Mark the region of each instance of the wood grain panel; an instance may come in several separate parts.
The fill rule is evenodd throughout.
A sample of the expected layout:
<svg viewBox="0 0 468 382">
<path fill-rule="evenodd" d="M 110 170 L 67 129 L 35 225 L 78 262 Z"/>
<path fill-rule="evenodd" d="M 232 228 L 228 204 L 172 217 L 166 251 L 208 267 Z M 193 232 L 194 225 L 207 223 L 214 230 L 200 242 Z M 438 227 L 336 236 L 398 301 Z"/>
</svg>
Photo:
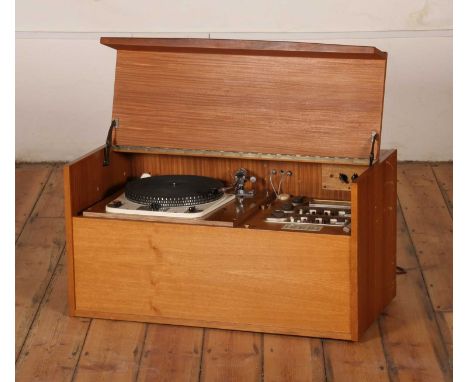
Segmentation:
<svg viewBox="0 0 468 382">
<path fill-rule="evenodd" d="M 66 205 L 66 217 L 75 216 L 82 211 L 107 196 L 108 196 L 124 185 L 130 175 L 130 161 L 128 155 L 112 152 L 111 151 L 110 166 L 103 166 L 104 152 L 103 147 L 101 147 L 64 166 L 64 177 L 65 191 Z"/>
<path fill-rule="evenodd" d="M 352 321 L 359 324 L 357 328 L 353 327 L 359 337 L 371 323 L 372 323 L 387 304 L 392 300 L 396 293 L 395 269 L 396 265 L 396 183 L 397 154 L 395 149 L 384 159 L 375 164 L 360 176 L 352 186 L 352 236 L 351 277 L 357 288 L 352 300 L 352 311 L 357 310 L 358 321 Z"/>
<path fill-rule="evenodd" d="M 289 232 L 278 232 L 218 227 L 196 226 L 87 218 L 74 217 L 76 305 L 78 310 L 107 313 L 112 318 L 113 314 L 126 314 L 144 320 L 178 323 L 182 320 L 187 324 L 230 328 L 310 335 L 321 335 L 341 338 L 349 336 L 349 237 Z"/>
<path fill-rule="evenodd" d="M 223 180 L 227 184 L 232 184 L 235 172 L 242 167 L 247 169 L 257 180 L 255 187 L 258 191 L 268 190 L 272 191 L 269 181 L 269 175 L 272 169 L 276 169 L 278 172 L 282 169 L 286 171 L 290 170 L 293 174 L 290 178 L 286 176 L 283 185 L 283 191 L 295 195 L 304 195 L 321 199 L 340 200 L 350 200 L 350 191 L 344 190 L 330 190 L 322 188 L 322 164 L 318 163 L 284 162 L 260 160 L 217 158 L 178 156 L 133 154 L 131 159 L 133 176 L 139 176 L 144 172 L 148 172 L 153 175 L 176 174 L 188 174 L 208 176 Z M 272 179 L 276 188 L 280 178 L 279 174 Z M 327 167 L 334 168 L 333 164 Z M 366 165 L 361 168 L 366 169 Z"/>
<path fill-rule="evenodd" d="M 369 157 L 371 132 L 375 131 L 380 134 L 384 91 L 386 59 L 326 58 L 256 55 L 240 55 L 221 53 L 173 52 L 118 50 L 114 94 L 113 118 L 120 120 L 115 135 L 115 145 L 205 150 L 214 150 L 352 158 L 365 158 Z"/>
</svg>

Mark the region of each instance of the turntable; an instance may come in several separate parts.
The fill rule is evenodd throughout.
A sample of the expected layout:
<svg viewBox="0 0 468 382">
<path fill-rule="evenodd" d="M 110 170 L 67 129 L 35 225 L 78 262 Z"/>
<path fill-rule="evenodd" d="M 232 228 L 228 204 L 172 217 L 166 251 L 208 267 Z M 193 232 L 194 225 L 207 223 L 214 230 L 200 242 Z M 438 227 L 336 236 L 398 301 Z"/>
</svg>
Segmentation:
<svg viewBox="0 0 468 382">
<path fill-rule="evenodd" d="M 141 178 L 131 181 L 126 184 L 124 193 L 106 205 L 106 212 L 118 214 L 154 216 L 194 219 L 203 217 L 234 200 L 235 195 L 224 194 L 224 186 L 222 182 L 213 178 L 190 175 L 168 175 L 151 177 L 148 173 Z"/>
<path fill-rule="evenodd" d="M 96 134 L 108 135 L 104 146 L 65 166 L 65 209 L 67 236 L 69 307 L 72 316 L 90 317 L 355 340 L 359 339 L 395 295 L 396 211 L 396 150 L 380 150 L 387 54 L 373 47 L 283 42 L 190 39 L 102 38 L 100 42 L 117 50 L 112 120 Z"/>
</svg>

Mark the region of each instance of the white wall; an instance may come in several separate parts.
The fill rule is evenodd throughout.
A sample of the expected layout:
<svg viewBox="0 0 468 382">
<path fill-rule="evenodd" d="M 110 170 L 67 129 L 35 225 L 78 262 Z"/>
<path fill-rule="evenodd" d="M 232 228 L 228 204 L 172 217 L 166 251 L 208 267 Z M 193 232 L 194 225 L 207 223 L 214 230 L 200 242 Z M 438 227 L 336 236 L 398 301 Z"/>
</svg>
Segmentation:
<svg viewBox="0 0 468 382">
<path fill-rule="evenodd" d="M 233 38 L 309 41 L 315 42 L 372 45 L 389 52 L 383 128 L 383 147 L 398 147 L 401 160 L 448 160 L 452 158 L 452 6 L 449 0 L 364 0 L 353 2 L 343 0 L 313 1 L 250 1 L 242 0 L 222 2 L 213 0 L 184 1 L 154 0 L 127 1 L 121 0 L 92 0 L 84 1 L 44 0 L 40 2 L 29 0 L 18 0 L 16 5 L 17 21 L 16 68 L 16 158 L 21 161 L 70 160 L 103 143 L 111 117 L 115 50 L 99 45 L 99 36 L 147 36 Z"/>
</svg>

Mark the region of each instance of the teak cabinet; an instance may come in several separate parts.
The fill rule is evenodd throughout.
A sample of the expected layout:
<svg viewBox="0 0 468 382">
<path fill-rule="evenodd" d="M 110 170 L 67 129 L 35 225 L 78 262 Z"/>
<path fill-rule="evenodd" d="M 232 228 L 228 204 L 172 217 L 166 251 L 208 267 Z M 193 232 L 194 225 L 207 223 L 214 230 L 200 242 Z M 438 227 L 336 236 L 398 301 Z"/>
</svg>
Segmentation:
<svg viewBox="0 0 468 382">
<path fill-rule="evenodd" d="M 65 166 L 65 205 L 66 210 L 69 302 L 70 315 L 220 328 L 357 340 L 395 295 L 396 209 L 396 150 L 380 150 L 381 123 L 385 80 L 386 54 L 370 47 L 232 40 L 102 38 L 101 42 L 117 49 L 117 58 L 112 126 L 107 145 Z M 293 176 L 285 185 L 285 191 L 291 194 L 350 203 L 352 216 L 351 233 L 331 227 L 318 232 L 285 231 L 264 223 L 259 205 L 246 200 L 246 208 L 251 210 L 242 221 L 232 218 L 227 225 L 215 220 L 185 222 L 116 217 L 110 218 L 96 212 L 131 179 L 146 171 L 152 174 L 192 174 L 210 176 L 230 183 L 234 170 L 245 167 L 257 177 L 257 194 L 262 195 L 269 188 L 268 175 L 272 168 L 292 170 Z M 348 183 L 339 182 L 339 174 L 358 175 Z"/>
</svg>

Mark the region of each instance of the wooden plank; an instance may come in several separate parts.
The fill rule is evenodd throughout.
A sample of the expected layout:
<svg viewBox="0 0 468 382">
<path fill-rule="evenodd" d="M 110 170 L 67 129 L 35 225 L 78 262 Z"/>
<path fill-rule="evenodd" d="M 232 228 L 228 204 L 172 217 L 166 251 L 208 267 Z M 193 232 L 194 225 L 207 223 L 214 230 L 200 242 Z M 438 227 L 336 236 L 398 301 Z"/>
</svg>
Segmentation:
<svg viewBox="0 0 468 382">
<path fill-rule="evenodd" d="M 203 356 L 200 380 L 204 382 L 212 382 L 241 381 L 245 382 L 254 381 L 259 381 L 262 374 L 262 335 L 257 333 L 231 331 L 211 329 L 206 329 L 205 332 Z"/>
<path fill-rule="evenodd" d="M 351 342 L 327 340 L 323 341 L 327 381 L 389 381 L 388 371 L 380 334 L 377 322 L 374 322 L 368 330 L 364 334 L 362 338 L 359 342 Z"/>
<path fill-rule="evenodd" d="M 108 319 L 120 314 L 128 314 L 134 320 L 210 327 L 341 338 L 350 338 L 349 327 L 349 236 L 328 235 L 298 232 L 257 230 L 177 224 L 155 223 L 76 217 L 73 221 L 76 307 L 78 314 L 100 314 Z"/>
<path fill-rule="evenodd" d="M 81 355 L 76 371 L 74 381 L 82 381 L 86 382 L 107 380 L 115 382 L 122 381 L 134 381 L 137 375 L 144 340 L 146 325 L 141 323 L 115 321 L 107 320 L 94 319 L 91 324 Z"/>
<path fill-rule="evenodd" d="M 52 168 L 50 176 L 37 203 L 36 209 L 37 207 L 38 216 L 43 217 L 64 217 L 64 204 L 63 181 L 63 165 L 57 165 Z"/>
<path fill-rule="evenodd" d="M 451 379 L 449 361 L 445 347 L 436 321 L 435 316 L 410 238 L 400 208 L 398 214 L 398 239 L 397 244 L 398 264 L 408 272 L 397 276 L 397 297 L 387 308 L 380 319 L 380 324 L 390 372 L 392 379 L 402 381 L 442 381 Z"/>
<path fill-rule="evenodd" d="M 411 239 L 415 247 L 424 276 L 434 308 L 441 311 L 452 311 L 452 219 L 431 168 L 429 164 L 399 164 L 398 169 L 398 193 L 403 212 L 409 231 Z"/>
<path fill-rule="evenodd" d="M 436 177 L 438 183 L 451 214 L 453 214 L 453 163 L 439 163 L 431 166 Z"/>
<path fill-rule="evenodd" d="M 67 291 L 66 268 L 65 263 L 67 257 L 63 254 L 36 318 L 32 326 L 16 365 L 16 381 L 20 382 L 39 381 L 71 381 L 89 326 L 90 320 L 85 318 L 74 318 L 67 315 Z"/>
<path fill-rule="evenodd" d="M 64 228 L 63 219 L 53 218 L 35 218 L 27 224 L 16 246 L 16 258 L 15 265 L 16 269 L 15 280 L 15 312 L 16 318 L 15 322 L 16 336 L 16 356 L 21 347 L 51 278 L 56 265 L 65 245 Z"/>
<path fill-rule="evenodd" d="M 58 212 L 59 209 L 63 209 L 63 193 L 59 175 L 60 169 L 54 169 L 45 187 L 46 191 L 39 199 L 16 245 L 16 273 L 15 277 L 16 289 L 16 303 L 15 307 L 16 319 L 16 356 L 20 350 L 33 319 L 46 290 L 65 244 L 65 232 L 64 221 Z M 44 201 L 41 200 L 44 195 Z"/>
<path fill-rule="evenodd" d="M 15 241 L 23 229 L 30 214 L 51 172 L 51 166 L 47 164 L 41 164 L 37 165 L 29 164 L 22 164 L 16 167 L 15 174 Z"/>
<path fill-rule="evenodd" d="M 263 339 L 264 343 L 263 347 L 264 355 L 264 382 L 282 382 L 321 381 L 325 380 L 325 373 L 322 343 L 320 339 L 316 339 L 301 337 L 265 334 Z"/>
<path fill-rule="evenodd" d="M 436 312 L 437 319 L 447 351 L 449 355 L 449 361 L 452 366 L 453 359 L 453 312 Z"/>
<path fill-rule="evenodd" d="M 160 148 L 299 155 L 347 158 L 368 158 L 370 137 L 373 130 L 380 135 L 386 65 L 386 58 L 371 59 L 323 57 L 303 57 L 256 55 L 236 55 L 217 52 L 209 55 L 197 52 L 179 52 L 118 50 L 114 94 L 113 118 L 120 121 L 115 133 L 115 145 L 122 146 L 155 147 Z M 380 140 L 376 146 L 376 158 L 380 147 Z M 236 131 L 236 139 L 232 139 L 232 131 Z"/>
<path fill-rule="evenodd" d="M 199 377 L 201 357 L 202 353 L 203 329 L 188 327 L 167 325 L 149 324 L 148 328 L 138 375 L 138 381 L 165 381 L 169 382 L 176 381 L 198 381 Z"/>
<path fill-rule="evenodd" d="M 451 215 L 453 215 L 453 163 L 439 163 L 431 165 L 439 186 L 448 208 Z M 443 338 L 451 361 L 453 357 L 453 316 L 452 312 L 449 311 L 445 312 L 436 312 L 436 315 Z"/>
</svg>

